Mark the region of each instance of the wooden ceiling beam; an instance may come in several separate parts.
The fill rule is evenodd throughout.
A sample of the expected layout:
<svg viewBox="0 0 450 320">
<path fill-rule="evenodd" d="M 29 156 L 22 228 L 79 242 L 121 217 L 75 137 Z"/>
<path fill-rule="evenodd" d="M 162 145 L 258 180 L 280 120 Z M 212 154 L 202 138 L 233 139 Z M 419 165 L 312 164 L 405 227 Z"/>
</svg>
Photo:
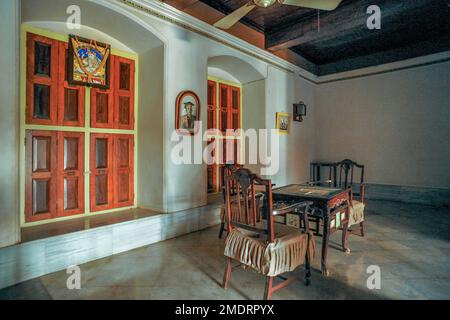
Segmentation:
<svg viewBox="0 0 450 320">
<path fill-rule="evenodd" d="M 161 1 L 176 8 L 182 11 L 183 11 L 193 5 L 200 1 L 201 0 L 163 0 Z"/>
<path fill-rule="evenodd" d="M 375 2 L 372 0 L 362 0 L 345 5 L 345 0 L 339 8 L 331 12 L 321 11 L 320 20 L 320 32 L 318 26 L 318 21 L 317 17 L 311 17 L 297 23 L 266 31 L 266 50 L 275 51 L 289 48 L 311 42 L 320 41 L 337 38 L 340 34 L 344 34 L 355 31 L 367 29 L 367 20 L 369 16 L 366 12 L 367 8 Z M 399 1 L 384 0 L 376 2 L 381 7 L 382 27 L 387 25 L 391 21 L 396 21 L 402 14 L 411 10 L 424 9 L 429 5 L 429 0 Z"/>
</svg>

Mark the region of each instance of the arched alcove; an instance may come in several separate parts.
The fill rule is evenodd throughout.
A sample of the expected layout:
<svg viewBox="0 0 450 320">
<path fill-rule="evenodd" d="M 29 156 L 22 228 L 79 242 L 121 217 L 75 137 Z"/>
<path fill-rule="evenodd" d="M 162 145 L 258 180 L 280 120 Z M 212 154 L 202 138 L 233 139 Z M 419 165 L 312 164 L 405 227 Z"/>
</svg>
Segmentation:
<svg viewBox="0 0 450 320">
<path fill-rule="evenodd" d="M 21 0 L 21 18 L 22 24 L 64 35 L 74 34 L 87 38 L 110 44 L 113 49 L 132 54 L 137 56 L 136 70 L 137 74 L 135 95 L 136 101 L 135 119 L 136 129 L 135 144 L 136 148 L 135 159 L 135 204 L 140 207 L 163 211 L 163 167 L 163 143 L 165 63 L 166 40 L 152 26 L 131 15 L 117 4 L 109 1 L 67 0 L 40 0 L 38 5 L 35 0 Z M 72 13 L 67 9 L 73 5 L 79 6 L 81 15 L 81 25 L 79 29 L 69 29 L 66 21 Z M 86 112 L 89 112 L 89 106 L 86 106 Z"/>
<path fill-rule="evenodd" d="M 228 55 L 221 55 L 208 58 L 208 72 L 217 73 L 220 69 L 223 75 L 227 74 L 233 78 L 239 83 L 244 84 L 256 81 L 263 80 L 266 76 L 267 71 L 260 68 L 258 69 L 250 63 L 243 60 L 234 56 Z"/>
<path fill-rule="evenodd" d="M 266 85 L 267 67 L 255 66 L 248 62 L 234 56 L 228 55 L 221 55 L 208 58 L 208 76 L 240 84 L 242 89 L 241 92 L 241 129 L 246 130 L 253 129 L 255 130 L 264 129 L 266 125 Z M 247 167 L 255 172 L 260 173 L 260 164 L 254 164 L 248 163 L 249 157 L 249 152 L 248 141 L 242 142 L 241 153 L 241 159 Z"/>
</svg>

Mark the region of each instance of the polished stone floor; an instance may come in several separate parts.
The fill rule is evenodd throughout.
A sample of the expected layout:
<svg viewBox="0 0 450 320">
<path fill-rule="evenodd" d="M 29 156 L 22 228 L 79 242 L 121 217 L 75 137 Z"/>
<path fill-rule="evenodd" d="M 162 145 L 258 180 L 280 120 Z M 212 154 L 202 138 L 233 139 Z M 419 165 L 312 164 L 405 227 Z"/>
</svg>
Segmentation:
<svg viewBox="0 0 450 320">
<path fill-rule="evenodd" d="M 450 209 L 383 201 L 370 201 L 366 213 L 366 237 L 350 236 L 351 253 L 347 255 L 341 251 L 339 246 L 340 232 L 332 236 L 328 262 L 331 273 L 330 278 L 323 278 L 319 272 L 319 254 L 313 264 L 314 271 L 311 286 L 306 288 L 300 281 L 274 294 L 273 299 L 450 299 Z M 81 290 L 68 290 L 66 284 L 68 275 L 63 271 L 41 277 L 0 291 L 0 299 L 262 299 L 265 278 L 253 272 L 239 268 L 233 271 L 230 289 L 224 290 L 221 285 L 225 260 L 223 256 L 223 240 L 217 239 L 218 227 L 212 228 L 81 265 Z M 368 290 L 367 285 L 367 268 L 372 265 L 379 266 L 381 273 L 381 289 Z M 318 238 L 316 249 L 320 249 L 320 238 Z"/>
</svg>

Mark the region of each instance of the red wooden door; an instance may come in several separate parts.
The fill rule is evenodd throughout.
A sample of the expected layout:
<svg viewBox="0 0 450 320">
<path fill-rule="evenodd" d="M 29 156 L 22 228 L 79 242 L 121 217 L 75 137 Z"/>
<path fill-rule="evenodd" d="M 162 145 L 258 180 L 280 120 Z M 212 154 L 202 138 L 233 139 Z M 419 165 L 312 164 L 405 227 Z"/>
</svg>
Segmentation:
<svg viewBox="0 0 450 320">
<path fill-rule="evenodd" d="M 126 58 L 116 56 L 114 64 L 115 81 L 114 86 L 114 97 L 115 101 L 114 106 L 114 118 L 115 128 L 120 129 L 133 130 L 134 126 L 134 109 L 135 69 L 134 61 Z"/>
<path fill-rule="evenodd" d="M 68 132 L 58 132 L 58 173 L 57 190 L 58 205 L 57 216 L 65 216 L 83 213 L 84 211 L 84 133 Z"/>
<path fill-rule="evenodd" d="M 26 222 L 33 222 L 48 219 L 54 217 L 57 209 L 56 205 L 57 203 L 56 187 L 57 183 L 57 133 L 50 131 L 36 131 L 26 130 L 26 173 L 25 218 Z"/>
<path fill-rule="evenodd" d="M 58 125 L 65 126 L 76 126 L 83 127 L 85 122 L 85 88 L 82 86 L 70 86 L 67 80 L 67 66 L 68 44 L 64 42 L 59 42 L 59 63 L 58 86 Z"/>
<path fill-rule="evenodd" d="M 217 96 L 216 91 L 217 87 L 217 83 L 214 81 L 208 80 L 207 99 L 208 102 L 207 107 L 207 129 L 209 130 L 213 129 L 217 129 Z M 207 166 L 207 176 L 208 182 L 207 184 L 208 192 L 211 193 L 217 192 L 217 180 L 216 178 L 217 166 L 215 163 Z M 215 140 L 214 139 L 210 141 L 209 140 L 208 145 L 215 144 Z M 214 163 L 215 161 L 215 153 L 214 155 Z M 210 133 L 215 134 L 214 131 Z"/>
<path fill-rule="evenodd" d="M 240 88 L 228 85 L 223 84 L 219 84 L 219 107 L 220 111 L 219 116 L 219 129 L 224 132 L 229 129 L 235 130 L 240 129 L 240 111 L 241 107 L 240 98 Z"/>
<path fill-rule="evenodd" d="M 108 89 L 91 88 L 90 100 L 91 116 L 91 127 L 96 128 L 114 128 L 114 94 L 115 74 L 114 70 L 115 60 L 116 56 L 111 56 L 111 66 L 112 66 L 110 74 L 110 88 Z"/>
<path fill-rule="evenodd" d="M 228 121 L 229 115 L 228 117 L 229 105 L 229 88 L 228 86 L 223 84 L 219 84 L 219 127 L 218 129 L 222 131 L 224 135 L 229 127 Z"/>
<path fill-rule="evenodd" d="M 56 125 L 57 121 L 58 77 L 58 41 L 30 33 L 27 33 L 27 73 L 26 96 L 26 122 L 29 124 Z"/>
<path fill-rule="evenodd" d="M 105 134 L 96 133 L 91 134 L 90 141 L 90 209 L 91 212 L 106 210 L 113 207 L 113 191 L 114 193 L 113 178 L 114 171 L 113 162 L 113 141 L 114 135 L 110 134 Z"/>
<path fill-rule="evenodd" d="M 240 129 L 240 103 L 240 88 L 231 86 L 229 86 L 230 93 L 229 97 L 230 101 L 229 102 L 230 109 L 229 110 L 229 117 L 230 115 L 229 124 L 231 129 L 235 130 Z"/>
<path fill-rule="evenodd" d="M 132 206 L 134 203 L 134 135 L 128 135 L 116 134 L 114 141 L 114 190 L 114 207 L 119 207 Z"/>
<path fill-rule="evenodd" d="M 216 109 L 217 109 L 216 92 L 217 84 L 216 82 L 210 80 L 208 81 L 207 102 L 208 100 L 207 109 L 207 129 L 216 129 L 217 127 Z"/>
<path fill-rule="evenodd" d="M 217 172 L 216 155 L 216 151 L 215 148 L 213 152 L 211 152 L 211 153 L 214 163 L 212 164 L 207 165 L 207 187 L 208 193 L 214 193 L 218 191 L 217 178 Z M 208 143 L 208 148 L 213 148 L 216 143 L 216 139 L 211 139 Z"/>
</svg>

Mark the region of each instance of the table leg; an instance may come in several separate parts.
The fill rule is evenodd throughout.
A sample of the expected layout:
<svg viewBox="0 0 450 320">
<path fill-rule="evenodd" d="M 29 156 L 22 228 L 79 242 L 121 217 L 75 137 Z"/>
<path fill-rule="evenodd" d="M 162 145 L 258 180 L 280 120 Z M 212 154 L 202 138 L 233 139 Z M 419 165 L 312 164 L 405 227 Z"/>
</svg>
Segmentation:
<svg viewBox="0 0 450 320">
<path fill-rule="evenodd" d="M 326 277 L 330 276 L 329 275 L 329 272 L 326 266 L 327 254 L 329 238 L 330 225 L 329 216 L 329 211 L 325 214 L 324 221 L 323 233 L 322 244 L 322 250 L 321 263 L 321 267 L 322 275 Z"/>
<path fill-rule="evenodd" d="M 350 249 L 348 246 L 348 227 L 350 210 L 349 209 L 349 205 L 347 205 L 346 212 L 346 220 L 343 226 L 342 235 L 342 244 L 343 250 L 346 254 L 350 254 Z"/>
</svg>

